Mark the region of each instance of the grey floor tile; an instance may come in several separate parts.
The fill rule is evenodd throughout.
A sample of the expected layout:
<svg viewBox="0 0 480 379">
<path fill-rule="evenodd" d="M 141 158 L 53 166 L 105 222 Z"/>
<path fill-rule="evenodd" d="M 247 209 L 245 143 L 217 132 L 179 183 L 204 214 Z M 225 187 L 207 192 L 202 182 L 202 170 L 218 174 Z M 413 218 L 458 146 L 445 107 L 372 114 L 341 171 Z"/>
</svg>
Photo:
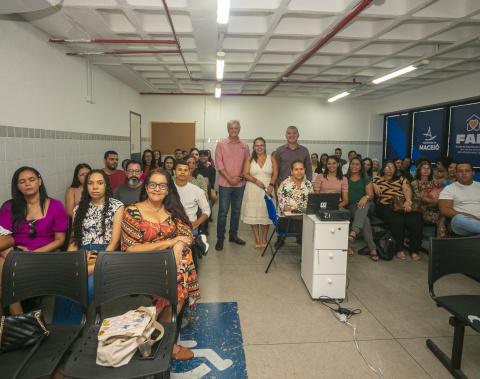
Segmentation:
<svg viewBox="0 0 480 379">
<path fill-rule="evenodd" d="M 425 370 L 433 378 L 443 378 L 447 379 L 452 377 L 449 373 L 431 351 L 426 347 L 426 338 L 413 338 L 411 339 L 399 339 L 398 341 L 408 352 Z M 480 361 L 479 357 L 480 345 L 480 337 L 478 334 L 474 336 L 465 336 L 462 363 L 462 370 L 468 378 L 480 378 Z M 452 347 L 453 337 L 437 337 L 431 339 L 450 357 Z"/>
<path fill-rule="evenodd" d="M 250 379 L 287 378 L 379 378 L 368 366 L 357 351 L 354 342 L 351 342 L 338 342 L 303 344 L 265 345 L 246 346 L 245 350 L 247 365 L 247 371 Z M 376 370 L 380 367 L 385 378 L 429 378 L 429 376 L 423 369 L 403 348 L 398 342 L 391 340 L 381 341 L 374 341 L 360 342 L 360 347 L 365 356 Z"/>
</svg>

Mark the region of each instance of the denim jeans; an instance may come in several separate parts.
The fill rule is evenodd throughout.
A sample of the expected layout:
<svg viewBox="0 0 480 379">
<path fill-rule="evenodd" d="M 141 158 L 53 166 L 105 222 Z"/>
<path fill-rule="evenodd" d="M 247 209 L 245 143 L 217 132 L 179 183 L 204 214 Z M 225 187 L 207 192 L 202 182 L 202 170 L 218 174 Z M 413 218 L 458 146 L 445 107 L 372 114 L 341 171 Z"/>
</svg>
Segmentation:
<svg viewBox="0 0 480 379">
<path fill-rule="evenodd" d="M 219 186 L 219 207 L 217 225 L 217 240 L 225 240 L 227 216 L 231 204 L 232 209 L 231 214 L 229 236 L 234 238 L 237 234 L 239 225 L 240 213 L 245 185 L 241 187 L 225 187 Z"/>
<path fill-rule="evenodd" d="M 453 217 L 451 221 L 451 225 L 452 229 L 455 233 L 463 236 L 467 236 L 480 235 L 480 222 L 470 217 L 460 214 Z"/>
</svg>

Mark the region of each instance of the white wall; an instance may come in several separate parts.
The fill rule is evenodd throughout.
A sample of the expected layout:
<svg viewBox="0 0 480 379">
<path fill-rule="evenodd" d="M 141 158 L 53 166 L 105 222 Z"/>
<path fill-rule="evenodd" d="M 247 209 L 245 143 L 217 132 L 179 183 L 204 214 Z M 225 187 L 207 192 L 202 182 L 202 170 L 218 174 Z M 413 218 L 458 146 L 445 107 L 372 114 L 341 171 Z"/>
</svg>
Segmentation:
<svg viewBox="0 0 480 379">
<path fill-rule="evenodd" d="M 374 112 L 378 114 L 385 114 L 446 103 L 459 101 L 480 97 L 480 71 L 472 74 L 428 86 L 420 87 L 417 89 L 381 98 L 374 103 Z"/>
<path fill-rule="evenodd" d="M 86 103 L 87 88 L 86 59 L 66 56 L 63 46 L 47 42 L 49 37 L 28 23 L 12 17 L 1 17 L 0 24 L 0 204 L 10 197 L 10 183 L 13 172 L 22 165 L 35 166 L 43 176 L 50 196 L 63 201 L 66 188 L 70 185 L 75 165 L 81 162 L 85 162 L 96 168 L 103 167 L 103 153 L 107 150 L 117 150 L 121 159 L 129 157 L 130 110 L 140 113 L 141 96 L 135 91 L 97 67 L 93 66 L 94 94 L 97 104 Z"/>
<path fill-rule="evenodd" d="M 142 100 L 142 132 L 145 137 L 149 136 L 148 127 L 151 121 L 170 122 L 197 122 L 197 147 L 214 150 L 216 140 L 227 137 L 226 126 L 229 119 L 240 119 L 242 127 L 240 137 L 246 141 L 261 136 L 267 139 L 269 152 L 285 142 L 285 130 L 290 124 L 299 127 L 301 143 L 308 147 L 311 153 L 333 153 L 336 146 L 340 146 L 346 152 L 353 149 L 364 156 L 381 157 L 382 125 L 382 118 L 373 114 L 370 101 L 354 100 L 344 100 L 337 103 L 328 104 L 317 99 L 277 98 L 279 97 L 223 97 L 219 99 L 200 96 L 144 96 Z"/>
</svg>

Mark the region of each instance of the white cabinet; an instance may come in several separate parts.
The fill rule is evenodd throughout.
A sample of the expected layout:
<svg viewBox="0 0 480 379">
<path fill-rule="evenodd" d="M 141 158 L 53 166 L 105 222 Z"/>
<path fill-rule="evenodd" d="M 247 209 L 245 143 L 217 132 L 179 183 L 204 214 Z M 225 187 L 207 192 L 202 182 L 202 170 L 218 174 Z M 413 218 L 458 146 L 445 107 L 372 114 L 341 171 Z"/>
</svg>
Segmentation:
<svg viewBox="0 0 480 379">
<path fill-rule="evenodd" d="M 349 221 L 321 221 L 317 219 L 315 215 L 303 215 L 303 222 L 302 255 L 301 274 L 302 278 L 312 298 L 317 299 L 323 296 L 327 296 L 331 298 L 340 299 L 345 298 L 347 256 Z"/>
</svg>

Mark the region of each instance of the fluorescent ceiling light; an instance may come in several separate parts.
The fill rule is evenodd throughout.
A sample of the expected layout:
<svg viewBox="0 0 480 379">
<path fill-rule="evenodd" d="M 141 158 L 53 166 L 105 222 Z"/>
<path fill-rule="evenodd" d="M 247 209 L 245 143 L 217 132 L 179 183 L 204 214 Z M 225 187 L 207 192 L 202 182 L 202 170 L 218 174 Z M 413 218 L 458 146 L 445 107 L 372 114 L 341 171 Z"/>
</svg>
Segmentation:
<svg viewBox="0 0 480 379">
<path fill-rule="evenodd" d="M 222 80 L 224 75 L 225 53 L 223 52 L 217 52 L 216 72 L 216 76 L 217 80 Z"/>
<path fill-rule="evenodd" d="M 350 95 L 350 92 L 344 92 L 340 94 L 329 99 L 328 98 L 328 102 L 333 102 L 337 100 L 346 96 Z"/>
<path fill-rule="evenodd" d="M 215 89 L 215 96 L 216 98 L 220 98 L 221 96 L 221 86 L 217 86 Z"/>
<path fill-rule="evenodd" d="M 217 23 L 220 24 L 227 24 L 228 22 L 230 6 L 230 0 L 217 0 Z"/>
<path fill-rule="evenodd" d="M 402 69 L 382 77 L 374 80 L 372 81 L 374 84 L 378 84 L 380 83 L 399 76 L 417 69 L 417 68 L 413 66 L 409 66 L 407 67 Z"/>
</svg>

